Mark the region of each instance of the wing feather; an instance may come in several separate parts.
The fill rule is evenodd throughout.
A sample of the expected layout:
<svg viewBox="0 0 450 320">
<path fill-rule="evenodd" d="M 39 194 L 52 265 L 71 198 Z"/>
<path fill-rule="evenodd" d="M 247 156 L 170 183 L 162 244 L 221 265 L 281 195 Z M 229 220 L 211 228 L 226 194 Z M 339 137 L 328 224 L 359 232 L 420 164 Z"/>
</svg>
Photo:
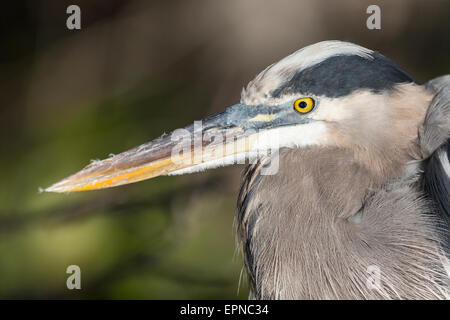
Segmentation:
<svg viewBox="0 0 450 320">
<path fill-rule="evenodd" d="M 450 230 L 450 164 L 449 160 L 450 156 L 450 75 L 446 75 L 432 80 L 425 84 L 428 89 L 436 92 L 428 110 L 420 136 L 420 143 L 423 154 L 427 158 L 424 164 L 423 187 L 426 192 L 435 203 L 439 214 L 443 223 L 444 230 Z M 450 234 L 443 235 L 450 245 Z"/>
</svg>

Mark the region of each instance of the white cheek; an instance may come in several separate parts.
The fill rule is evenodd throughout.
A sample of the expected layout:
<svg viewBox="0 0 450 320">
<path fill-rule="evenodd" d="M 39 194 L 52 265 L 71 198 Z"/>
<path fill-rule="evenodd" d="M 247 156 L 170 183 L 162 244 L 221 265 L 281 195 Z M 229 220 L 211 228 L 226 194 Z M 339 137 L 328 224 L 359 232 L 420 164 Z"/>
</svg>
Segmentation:
<svg viewBox="0 0 450 320">
<path fill-rule="evenodd" d="M 322 145 L 326 144 L 327 138 L 327 128 L 324 122 L 312 122 L 314 123 L 303 124 L 292 126 L 287 126 L 260 132 L 258 133 L 255 141 L 251 146 L 251 150 L 254 151 L 283 148 L 281 147 L 296 148 L 313 145 Z"/>
<path fill-rule="evenodd" d="M 383 110 L 386 106 L 386 100 L 387 98 L 385 94 L 374 94 L 368 90 L 359 90 L 345 97 L 337 98 L 320 97 L 318 108 L 313 112 L 312 112 L 310 117 L 315 120 L 333 122 L 341 122 L 347 120 L 356 118 L 360 119 L 363 114 L 366 118 L 371 120 L 375 116 L 383 115 L 382 111 L 373 114 L 372 110 Z"/>
<path fill-rule="evenodd" d="M 345 120 L 353 117 L 353 113 L 351 107 L 350 109 L 351 104 L 344 99 L 344 101 L 338 99 L 322 98 L 320 100 L 320 104 L 317 109 L 309 116 L 313 119 L 321 121 L 327 121 L 332 122 Z"/>
</svg>

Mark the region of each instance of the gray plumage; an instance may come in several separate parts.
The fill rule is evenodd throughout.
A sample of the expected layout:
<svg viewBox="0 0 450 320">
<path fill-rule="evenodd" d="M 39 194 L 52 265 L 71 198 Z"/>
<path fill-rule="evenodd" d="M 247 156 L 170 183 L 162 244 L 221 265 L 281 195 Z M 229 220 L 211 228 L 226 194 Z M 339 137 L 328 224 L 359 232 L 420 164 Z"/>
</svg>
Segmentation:
<svg viewBox="0 0 450 320">
<path fill-rule="evenodd" d="M 447 251 L 450 246 L 450 169 L 449 161 L 450 153 L 450 75 L 446 75 L 432 80 L 426 83 L 426 87 L 436 93 L 429 108 L 423 125 L 420 131 L 420 145 L 424 155 L 422 186 L 424 190 L 434 202 L 435 207 L 443 228 L 443 233 L 441 237 L 445 240 Z"/>
<path fill-rule="evenodd" d="M 237 225 L 243 248 L 250 284 L 250 298 L 266 299 L 449 299 L 450 277 L 448 247 L 450 234 L 449 215 L 449 185 L 448 158 L 450 126 L 450 75 L 427 82 L 426 87 L 434 96 L 431 103 L 421 94 L 417 94 L 417 104 L 426 103 L 426 120 L 408 124 L 416 135 L 415 139 L 402 141 L 402 130 L 408 130 L 405 123 L 398 127 L 395 122 L 379 124 L 378 129 L 386 133 L 364 138 L 375 140 L 359 153 L 352 148 L 315 146 L 299 149 L 282 149 L 279 154 L 280 170 L 276 175 L 261 175 L 261 170 L 268 158 L 246 168 L 238 202 Z M 374 288 L 368 285 L 371 267 L 379 268 L 381 277 L 380 287 Z M 390 94 L 395 95 L 395 87 Z"/>
<path fill-rule="evenodd" d="M 324 41 L 306 47 L 271 65 L 253 79 L 242 92 L 240 102 L 204 120 L 201 127 L 195 124 L 104 160 L 94 162 L 79 172 L 47 188 L 48 192 L 71 192 L 107 188 L 168 174 L 184 174 L 241 162 L 247 158 L 254 162 L 246 168 L 238 200 L 237 225 L 250 283 L 250 297 L 258 299 L 448 299 L 450 286 L 449 246 L 450 242 L 450 76 L 440 77 L 421 85 L 387 57 L 371 50 L 348 42 Z M 192 141 L 192 136 L 205 138 Z"/>
<path fill-rule="evenodd" d="M 273 176 L 259 176 L 257 167 L 249 169 L 239 203 L 246 203 L 246 207 L 241 207 L 238 219 L 242 240 L 245 246 L 246 265 L 248 269 L 251 286 L 251 297 L 259 299 L 376 299 L 380 298 L 425 299 L 445 298 L 449 282 L 442 263 L 443 254 L 440 250 L 440 239 L 437 233 L 437 222 L 430 212 L 429 205 L 415 185 L 416 179 L 407 180 L 399 179 L 385 184 L 381 187 L 372 185 L 372 176 L 368 170 L 353 160 L 351 153 L 337 149 L 312 149 L 305 150 L 282 150 L 280 157 L 280 173 Z M 381 290 L 368 289 L 369 266 L 377 266 L 381 272 Z M 281 200 L 279 193 L 284 192 Z"/>
</svg>

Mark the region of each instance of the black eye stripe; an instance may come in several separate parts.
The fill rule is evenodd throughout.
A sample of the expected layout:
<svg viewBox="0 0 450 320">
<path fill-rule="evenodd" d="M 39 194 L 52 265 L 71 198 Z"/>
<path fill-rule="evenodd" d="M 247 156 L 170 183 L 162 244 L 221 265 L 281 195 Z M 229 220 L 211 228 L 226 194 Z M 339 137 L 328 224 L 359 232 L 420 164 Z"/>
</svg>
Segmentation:
<svg viewBox="0 0 450 320">
<path fill-rule="evenodd" d="M 368 89 L 376 93 L 382 92 L 386 90 L 391 90 L 399 83 L 405 83 L 416 82 L 411 76 L 397 66 L 394 62 L 378 53 L 371 53 L 372 59 L 367 59 L 359 56 L 351 55 L 341 55 L 333 56 L 319 63 L 297 72 L 286 82 L 281 85 L 270 94 L 275 98 L 281 97 L 286 94 L 296 94 L 301 95 L 307 93 L 317 96 L 338 97 L 345 96 L 356 90 L 363 89 Z"/>
</svg>

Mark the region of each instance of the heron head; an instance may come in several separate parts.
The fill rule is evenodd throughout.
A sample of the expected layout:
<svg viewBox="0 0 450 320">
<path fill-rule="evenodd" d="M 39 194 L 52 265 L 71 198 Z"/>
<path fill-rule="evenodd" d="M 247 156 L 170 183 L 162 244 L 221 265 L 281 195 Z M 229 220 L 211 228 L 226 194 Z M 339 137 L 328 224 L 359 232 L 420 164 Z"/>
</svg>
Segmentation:
<svg viewBox="0 0 450 320">
<path fill-rule="evenodd" d="M 127 151 L 101 161 L 92 163 L 77 173 L 47 188 L 51 192 L 67 192 L 100 189 L 134 182 L 162 175 L 190 173 L 216 167 L 269 157 L 281 148 L 300 148 L 312 146 L 326 147 L 330 146 L 346 148 L 353 150 L 380 150 L 387 144 L 400 148 L 408 148 L 408 144 L 417 136 L 417 130 L 431 99 L 431 94 L 415 83 L 414 79 L 387 58 L 373 51 L 351 43 L 338 41 L 324 41 L 306 47 L 269 66 L 252 80 L 242 92 L 241 101 L 217 114 Z"/>
</svg>

